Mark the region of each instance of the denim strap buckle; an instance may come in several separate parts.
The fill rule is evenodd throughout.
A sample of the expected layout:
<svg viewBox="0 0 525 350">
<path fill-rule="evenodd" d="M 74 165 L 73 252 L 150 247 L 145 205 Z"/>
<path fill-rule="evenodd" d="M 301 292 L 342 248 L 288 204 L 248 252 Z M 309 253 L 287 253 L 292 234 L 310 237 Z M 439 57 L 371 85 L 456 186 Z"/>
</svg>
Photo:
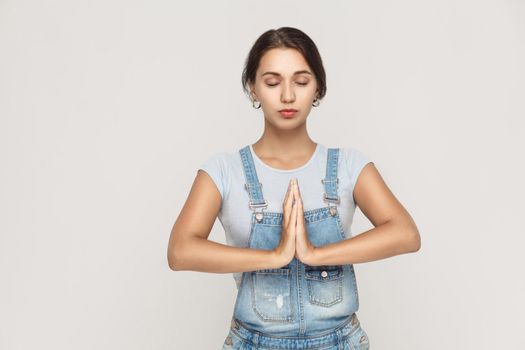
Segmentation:
<svg viewBox="0 0 525 350">
<path fill-rule="evenodd" d="M 268 205 L 266 198 L 263 203 L 254 203 L 254 202 L 250 200 L 249 202 L 249 206 L 251 209 L 256 208 L 266 208 Z"/>
<path fill-rule="evenodd" d="M 324 185 L 325 182 L 334 182 L 339 183 L 339 178 L 335 178 L 337 179 L 321 179 L 321 181 Z"/>
<path fill-rule="evenodd" d="M 338 196 L 335 198 L 333 198 L 327 197 L 326 193 L 323 193 L 323 200 L 328 203 L 334 203 L 339 204 L 340 202 L 340 196 Z"/>
</svg>

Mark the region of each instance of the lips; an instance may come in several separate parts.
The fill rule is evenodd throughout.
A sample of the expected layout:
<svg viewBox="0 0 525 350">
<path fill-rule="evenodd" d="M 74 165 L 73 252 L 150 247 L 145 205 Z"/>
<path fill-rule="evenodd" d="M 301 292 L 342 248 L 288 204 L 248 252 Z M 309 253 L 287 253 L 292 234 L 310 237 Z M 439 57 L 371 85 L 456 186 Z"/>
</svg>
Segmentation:
<svg viewBox="0 0 525 350">
<path fill-rule="evenodd" d="M 292 118 L 296 114 L 297 110 L 293 109 L 283 109 L 279 111 L 282 117 L 287 118 Z"/>
</svg>

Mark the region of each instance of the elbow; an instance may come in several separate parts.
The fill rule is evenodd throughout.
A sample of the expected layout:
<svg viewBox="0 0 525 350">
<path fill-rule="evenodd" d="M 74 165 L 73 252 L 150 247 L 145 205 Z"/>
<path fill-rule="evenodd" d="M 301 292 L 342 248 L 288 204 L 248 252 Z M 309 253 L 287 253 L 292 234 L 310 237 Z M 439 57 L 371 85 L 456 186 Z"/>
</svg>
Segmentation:
<svg viewBox="0 0 525 350">
<path fill-rule="evenodd" d="M 168 264 L 169 268 L 173 271 L 177 271 L 179 270 L 178 267 L 176 260 L 172 253 L 170 253 L 169 250 L 167 256 Z"/>
<path fill-rule="evenodd" d="M 169 268 L 173 271 L 178 271 L 183 270 L 181 263 L 182 260 L 180 256 L 180 249 L 176 249 L 174 245 L 168 249 L 167 255 L 167 259 Z"/>
<path fill-rule="evenodd" d="M 167 256 L 168 264 L 170 269 L 174 271 L 189 271 L 193 270 L 194 265 L 194 259 L 191 258 L 196 255 L 191 252 L 200 250 L 194 245 L 200 238 L 188 237 L 186 238 L 179 238 L 172 241 L 169 246 Z"/>
<path fill-rule="evenodd" d="M 169 254 L 168 257 L 168 264 L 169 268 L 173 271 L 177 271 L 179 270 L 177 265 L 174 259 Z"/>
<path fill-rule="evenodd" d="M 397 231 L 399 239 L 399 250 L 401 254 L 406 253 L 411 253 L 419 251 L 421 247 L 421 239 L 418 228 L 413 220 L 409 217 L 407 220 L 397 221 Z"/>
<path fill-rule="evenodd" d="M 421 246 L 421 238 L 419 232 L 417 228 L 413 228 L 408 235 L 407 242 L 407 248 L 409 252 L 416 252 L 420 250 Z"/>
<path fill-rule="evenodd" d="M 169 268 L 173 271 L 179 271 L 183 270 L 183 269 L 180 263 L 180 259 L 179 258 L 172 255 L 169 255 L 168 258 L 168 264 Z"/>
</svg>

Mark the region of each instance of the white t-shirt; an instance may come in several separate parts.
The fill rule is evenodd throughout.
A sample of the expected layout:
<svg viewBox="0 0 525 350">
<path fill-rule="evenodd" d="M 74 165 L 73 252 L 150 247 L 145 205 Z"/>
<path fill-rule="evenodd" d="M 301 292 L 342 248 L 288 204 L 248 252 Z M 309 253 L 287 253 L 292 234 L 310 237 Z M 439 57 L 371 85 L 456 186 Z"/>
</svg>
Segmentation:
<svg viewBox="0 0 525 350">
<path fill-rule="evenodd" d="M 244 187 L 245 181 L 239 149 L 233 151 L 216 153 L 209 157 L 199 168 L 207 172 L 213 180 L 222 197 L 222 203 L 218 217 L 225 231 L 226 243 L 233 246 L 248 247 L 252 210 L 248 207 L 249 199 L 248 193 Z M 259 181 L 262 185 L 262 193 L 268 204 L 266 212 L 277 212 L 282 213 L 282 206 L 290 179 L 296 176 L 303 201 L 303 211 L 328 206 L 323 200 L 324 187 L 321 179 L 325 179 L 327 158 L 327 147 L 318 143 L 315 151 L 309 161 L 300 167 L 288 170 L 282 170 L 271 167 L 258 158 L 250 143 L 250 149 Z M 339 179 L 338 192 L 340 199 L 338 210 L 346 238 L 352 237 L 351 226 L 356 207 L 353 197 L 353 190 L 360 172 L 367 163 L 371 162 L 366 155 L 357 149 L 350 147 L 340 148 L 338 163 L 338 175 Z M 237 288 L 240 287 L 242 272 L 233 273 Z"/>
</svg>

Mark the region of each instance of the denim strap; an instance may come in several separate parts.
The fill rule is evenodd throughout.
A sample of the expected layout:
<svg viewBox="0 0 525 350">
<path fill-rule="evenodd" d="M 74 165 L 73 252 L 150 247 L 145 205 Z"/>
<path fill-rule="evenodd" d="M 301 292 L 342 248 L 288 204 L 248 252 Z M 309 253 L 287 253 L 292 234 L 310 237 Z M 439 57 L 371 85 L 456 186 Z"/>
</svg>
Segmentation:
<svg viewBox="0 0 525 350">
<path fill-rule="evenodd" d="M 262 191 L 262 184 L 259 182 L 252 156 L 249 145 L 248 145 L 239 150 L 239 151 L 242 162 L 246 183 L 245 184 L 245 188 L 248 193 L 249 197 L 249 206 L 252 211 L 255 208 L 259 208 L 266 209 L 268 205 L 266 200 L 264 199 Z"/>
<path fill-rule="evenodd" d="M 339 178 L 337 177 L 338 169 L 338 164 L 339 148 L 328 148 L 327 157 L 327 161 L 325 178 L 320 181 L 324 184 L 324 189 L 323 200 L 328 203 L 333 203 L 340 204 L 340 199 L 338 195 L 338 186 Z"/>
</svg>

